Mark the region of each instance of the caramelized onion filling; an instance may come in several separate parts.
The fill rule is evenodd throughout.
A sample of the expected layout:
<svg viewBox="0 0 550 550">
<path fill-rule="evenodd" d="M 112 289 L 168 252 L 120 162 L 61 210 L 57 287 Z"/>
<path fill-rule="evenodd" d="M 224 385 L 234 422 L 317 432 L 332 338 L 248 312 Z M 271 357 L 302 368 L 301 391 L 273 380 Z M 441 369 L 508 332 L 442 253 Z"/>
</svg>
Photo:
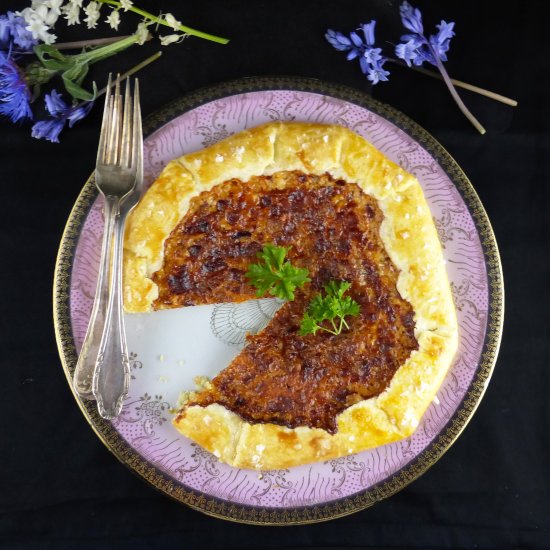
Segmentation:
<svg viewBox="0 0 550 550">
<path fill-rule="evenodd" d="M 187 213 L 165 242 L 164 266 L 152 276 L 160 291 L 154 309 L 226 302 L 239 302 L 255 298 L 256 293 L 245 277 L 249 264 L 257 261 L 256 254 L 268 243 L 291 248 L 287 257 L 294 266 L 308 268 L 311 282 L 296 292 L 296 299 L 283 305 L 269 325 L 260 334 L 248 336 L 246 346 L 230 365 L 215 377 L 210 388 L 199 393 L 186 406 L 219 403 L 249 421 L 274 423 L 290 427 L 307 426 L 336 432 L 336 416 L 350 405 L 383 392 L 396 371 L 418 347 L 414 334 L 414 313 L 410 304 L 402 298 L 396 288 L 398 272 L 386 252 L 379 233 L 383 215 L 376 202 L 355 184 L 332 178 L 328 173 L 320 176 L 287 171 L 252 178 L 246 184 L 237 179 L 229 180 L 194 198 Z M 351 328 L 336 336 L 320 331 L 315 335 L 299 336 L 299 324 L 310 300 L 329 280 L 345 280 L 353 283 L 348 294 L 360 304 L 360 316 L 347 319 Z"/>
</svg>

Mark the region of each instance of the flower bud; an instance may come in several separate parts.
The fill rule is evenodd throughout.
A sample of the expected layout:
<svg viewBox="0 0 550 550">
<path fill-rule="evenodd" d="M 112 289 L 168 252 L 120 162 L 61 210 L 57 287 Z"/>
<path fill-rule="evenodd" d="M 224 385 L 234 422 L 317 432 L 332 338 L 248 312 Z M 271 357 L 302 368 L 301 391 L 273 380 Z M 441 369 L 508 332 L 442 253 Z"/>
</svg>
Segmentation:
<svg viewBox="0 0 550 550">
<path fill-rule="evenodd" d="M 25 79 L 29 86 L 40 85 L 47 83 L 58 72 L 52 70 L 46 69 L 39 61 L 35 61 L 26 66 L 24 72 Z"/>
</svg>

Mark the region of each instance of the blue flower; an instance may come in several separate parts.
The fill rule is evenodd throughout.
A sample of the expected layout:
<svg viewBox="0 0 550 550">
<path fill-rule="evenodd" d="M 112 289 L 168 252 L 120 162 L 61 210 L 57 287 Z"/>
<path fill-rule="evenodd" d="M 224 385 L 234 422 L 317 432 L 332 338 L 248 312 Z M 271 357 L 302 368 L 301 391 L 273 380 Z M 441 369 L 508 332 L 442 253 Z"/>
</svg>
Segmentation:
<svg viewBox="0 0 550 550">
<path fill-rule="evenodd" d="M 365 37 L 365 41 L 368 46 L 373 46 L 375 41 L 375 36 L 374 32 L 375 32 L 376 21 L 372 20 L 370 23 L 361 25 L 361 28 Z"/>
<path fill-rule="evenodd" d="M 0 15 L 0 49 L 10 50 L 13 49 L 20 52 L 26 52 L 32 50 L 33 46 L 38 44 L 38 40 L 33 38 L 32 33 L 25 28 L 29 25 L 23 17 L 13 12 L 9 11 L 4 15 Z"/>
<path fill-rule="evenodd" d="M 406 62 L 409 67 L 411 67 L 411 62 L 415 61 L 418 56 L 417 50 L 418 46 L 417 42 L 412 38 L 405 43 L 401 43 L 395 46 L 395 53 L 398 58 L 402 59 Z"/>
<path fill-rule="evenodd" d="M 11 28 L 8 19 L 5 15 L 0 15 L 0 49 L 8 49 L 10 44 L 11 34 Z"/>
<path fill-rule="evenodd" d="M 341 33 L 333 30 L 329 29 L 325 35 L 326 40 L 336 49 L 340 51 L 346 51 L 350 49 L 352 45 L 351 40 Z"/>
<path fill-rule="evenodd" d="M 402 42 L 395 47 L 395 53 L 397 57 L 404 60 L 410 68 L 411 62 L 420 67 L 425 61 L 437 67 L 438 60 L 445 61 L 447 60 L 446 52 L 450 49 L 450 40 L 454 35 L 454 22 L 448 23 L 443 21 L 437 26 L 438 32 L 434 35 L 430 35 L 429 39 L 424 35 L 421 12 L 417 9 L 412 7 L 408 2 L 404 2 L 400 7 L 400 11 L 402 22 L 406 29 L 412 32 L 410 34 L 406 34 L 401 37 Z"/>
<path fill-rule="evenodd" d="M 375 43 L 375 30 L 376 20 L 369 23 L 360 25 L 359 30 L 363 32 L 364 40 L 358 33 L 353 31 L 349 34 L 349 38 L 342 34 L 333 30 L 329 29 L 325 35 L 328 42 L 336 49 L 340 51 L 347 51 L 347 60 L 359 59 L 360 67 L 362 71 L 373 84 L 383 81 L 388 81 L 387 77 L 390 73 L 382 68 L 386 60 L 382 55 L 382 49 L 374 47 Z"/>
<path fill-rule="evenodd" d="M 379 61 L 383 59 L 382 58 L 381 52 L 382 52 L 381 48 L 369 48 L 364 51 L 363 56 L 367 63 L 371 64 L 375 64 Z"/>
<path fill-rule="evenodd" d="M 360 49 L 364 47 L 363 41 L 356 32 L 355 33 L 354 31 L 350 33 L 350 38 L 353 44 L 356 48 Z"/>
<path fill-rule="evenodd" d="M 32 112 L 30 106 L 30 99 L 31 95 L 29 89 L 20 69 L 15 63 L 9 54 L 0 51 L 0 114 L 8 117 L 14 122 L 22 120 L 26 118 L 32 118 Z"/>
<path fill-rule="evenodd" d="M 413 7 L 406 1 L 401 4 L 400 9 L 400 14 L 402 22 L 406 29 L 411 31 L 416 34 L 421 35 L 423 34 L 423 29 L 422 16 L 420 10 Z"/>
<path fill-rule="evenodd" d="M 40 139 L 45 139 L 51 142 L 55 143 L 59 143 L 58 137 L 60 133 L 64 127 L 65 123 L 64 121 L 60 121 L 56 119 L 50 119 L 36 122 L 33 126 L 31 135 L 35 138 Z"/>
<path fill-rule="evenodd" d="M 384 61 L 371 65 L 367 73 L 367 79 L 374 85 L 381 81 L 388 81 L 388 76 L 391 74 L 382 67 L 386 60 L 382 60 Z"/>
<path fill-rule="evenodd" d="M 454 30 L 454 22 L 448 23 L 447 24 L 443 19 L 440 24 L 435 26 L 438 28 L 439 32 L 435 35 L 430 36 L 430 43 L 433 49 L 439 56 L 442 61 L 447 61 L 446 53 L 449 49 L 450 45 L 450 39 L 455 35 Z"/>
<path fill-rule="evenodd" d="M 446 53 L 449 49 L 451 39 L 454 35 L 454 22 L 449 23 L 442 21 L 437 26 L 438 32 L 428 38 L 424 34 L 422 15 L 419 9 L 415 8 L 405 0 L 400 7 L 401 20 L 408 33 L 401 36 L 401 42 L 395 46 L 395 54 L 397 58 L 404 60 L 410 68 L 413 64 L 420 67 L 425 61 L 437 67 L 438 62 L 447 60 Z M 347 52 L 347 60 L 358 59 L 362 71 L 373 84 L 388 80 L 389 72 L 383 68 L 387 58 L 382 55 L 382 49 L 375 47 L 375 33 L 376 21 L 372 20 L 368 23 L 362 23 L 357 31 L 362 31 L 363 38 L 354 30 L 347 37 L 339 32 L 329 29 L 325 35 L 328 42 L 337 50 Z"/>
<path fill-rule="evenodd" d="M 45 94 L 45 99 L 46 109 L 52 117 L 48 120 L 42 120 L 35 123 L 32 128 L 32 137 L 40 139 L 45 139 L 52 142 L 59 143 L 58 137 L 67 122 L 70 128 L 78 121 L 82 119 L 89 113 L 93 106 L 93 101 L 82 102 L 75 106 L 70 106 L 65 103 L 61 95 L 54 89 L 50 94 Z"/>
</svg>

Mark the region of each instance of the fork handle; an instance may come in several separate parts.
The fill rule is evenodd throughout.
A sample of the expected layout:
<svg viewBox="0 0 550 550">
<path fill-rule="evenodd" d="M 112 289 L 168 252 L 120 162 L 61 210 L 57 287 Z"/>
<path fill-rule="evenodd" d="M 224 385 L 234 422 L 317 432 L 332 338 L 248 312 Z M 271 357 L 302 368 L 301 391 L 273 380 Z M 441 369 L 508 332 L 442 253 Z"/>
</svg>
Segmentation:
<svg viewBox="0 0 550 550">
<path fill-rule="evenodd" d="M 73 386 L 77 394 L 82 398 L 93 399 L 92 384 L 93 374 L 105 323 L 109 293 L 109 280 L 111 265 L 111 247 L 115 217 L 115 211 L 113 207 L 113 201 L 105 200 L 104 207 L 104 227 L 98 276 L 94 301 L 87 330 L 77 362 L 73 378 Z"/>
<path fill-rule="evenodd" d="M 130 369 L 125 332 L 122 302 L 122 252 L 126 211 L 120 211 L 120 201 L 117 197 L 107 196 L 106 200 L 111 202 L 114 217 L 113 226 L 114 238 L 112 256 L 112 280 L 106 314 L 105 322 L 92 381 L 92 390 L 97 402 L 99 414 L 106 419 L 115 418 L 121 411 L 124 399 L 128 393 L 130 377 Z"/>
</svg>

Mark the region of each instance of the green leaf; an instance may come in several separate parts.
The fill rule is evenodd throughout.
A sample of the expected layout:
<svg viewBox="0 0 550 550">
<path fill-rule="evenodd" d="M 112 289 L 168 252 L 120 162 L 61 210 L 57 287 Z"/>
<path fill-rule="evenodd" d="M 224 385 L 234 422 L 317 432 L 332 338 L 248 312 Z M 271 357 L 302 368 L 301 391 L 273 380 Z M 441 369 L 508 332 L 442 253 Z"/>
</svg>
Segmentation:
<svg viewBox="0 0 550 550">
<path fill-rule="evenodd" d="M 336 281 L 332 280 L 324 286 L 325 291 L 328 296 L 337 297 L 335 298 L 341 299 L 346 291 L 351 287 L 351 283 L 344 281 Z"/>
<path fill-rule="evenodd" d="M 306 312 L 301 322 L 299 334 L 303 336 L 310 334 L 315 334 L 321 328 L 316 322 L 313 317 Z"/>
<path fill-rule="evenodd" d="M 265 245 L 262 251 L 257 254 L 258 258 L 264 260 L 265 264 L 273 271 L 277 271 L 281 269 L 283 265 L 284 260 L 287 254 L 289 249 L 284 247 L 279 247 L 272 245 Z"/>
<path fill-rule="evenodd" d="M 135 35 L 131 35 L 115 42 L 102 46 L 95 47 L 89 50 L 87 50 L 73 56 L 75 63 L 83 63 L 87 65 L 92 64 L 117 54 L 122 51 L 135 44 L 136 44 L 137 40 Z"/>
<path fill-rule="evenodd" d="M 64 84 L 67 91 L 73 98 L 86 101 L 93 101 L 95 98 L 95 93 L 91 93 L 87 91 L 79 85 L 71 80 L 66 78 L 62 74 Z"/>
<path fill-rule="evenodd" d="M 88 72 L 89 69 L 87 63 L 75 63 L 72 67 L 65 71 L 62 76 L 67 79 L 72 81 L 79 85 L 81 85 L 84 78 Z"/>
<path fill-rule="evenodd" d="M 63 71 L 70 67 L 72 63 L 71 59 L 63 54 L 53 46 L 45 44 L 34 46 L 34 51 L 44 67 L 50 70 L 59 71 Z"/>
<path fill-rule="evenodd" d="M 295 296 L 294 293 L 295 289 L 300 287 L 310 280 L 308 276 L 308 270 L 294 267 L 289 261 L 284 262 L 289 249 L 268 244 L 263 247 L 262 251 L 257 254 L 258 259 L 262 260 L 263 263 L 250 265 L 246 275 L 252 285 L 256 287 L 257 291 L 257 296 L 263 296 L 268 293 L 281 299 L 288 300 L 294 300 Z"/>
<path fill-rule="evenodd" d="M 345 316 L 357 316 L 360 312 L 359 304 L 349 296 L 344 296 L 345 292 L 351 287 L 351 283 L 344 281 L 331 281 L 324 287 L 325 295 L 317 294 L 311 300 L 307 310 L 303 317 L 300 327 L 300 335 L 315 334 L 319 330 L 323 330 L 332 334 L 337 335 L 341 333 L 344 327 L 349 328 L 348 324 L 345 320 Z M 325 321 L 329 322 L 330 326 L 322 325 Z"/>
<path fill-rule="evenodd" d="M 62 77 L 66 90 L 73 98 L 81 100 L 91 101 L 95 100 L 97 93 L 97 87 L 94 81 L 93 86 L 93 94 L 86 90 L 81 85 L 89 70 L 88 64 L 76 64 L 72 67 L 63 73 Z"/>
<path fill-rule="evenodd" d="M 94 100 L 97 95 L 97 89 L 94 83 L 94 92 L 91 93 L 82 87 L 83 82 L 89 70 L 89 65 L 96 62 L 116 54 L 132 45 L 136 43 L 136 35 L 131 35 L 116 42 L 74 55 L 64 55 L 58 49 L 51 45 L 43 44 L 35 47 L 34 50 L 40 62 L 46 69 L 60 73 L 66 89 L 71 96 L 76 99 L 89 101 Z"/>
</svg>

